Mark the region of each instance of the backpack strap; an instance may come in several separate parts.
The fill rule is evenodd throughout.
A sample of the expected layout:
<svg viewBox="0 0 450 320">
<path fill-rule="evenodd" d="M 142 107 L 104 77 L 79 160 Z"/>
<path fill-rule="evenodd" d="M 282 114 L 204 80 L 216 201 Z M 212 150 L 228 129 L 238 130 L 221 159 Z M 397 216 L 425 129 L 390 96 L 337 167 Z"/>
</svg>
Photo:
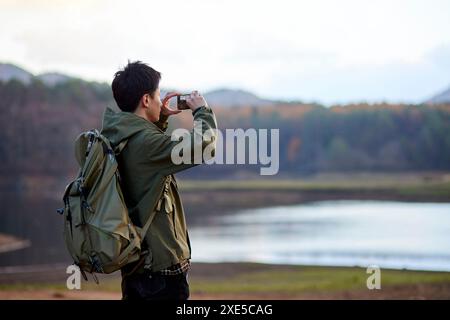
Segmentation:
<svg viewBox="0 0 450 320">
<path fill-rule="evenodd" d="M 120 154 L 122 152 L 126 145 L 128 141 L 127 139 L 122 141 L 114 148 L 114 152 L 116 156 Z"/>
<path fill-rule="evenodd" d="M 151 224 L 154 217 L 155 217 L 157 210 L 154 208 L 147 220 L 144 226 L 142 227 L 141 232 L 142 240 L 146 235 L 147 231 Z M 159 197 L 160 198 L 168 192 L 168 185 L 173 181 L 172 176 L 173 175 L 169 175 L 164 177 L 163 185 L 161 191 L 161 193 Z"/>
<path fill-rule="evenodd" d="M 153 210 L 150 215 L 145 224 L 140 231 L 141 241 L 143 242 L 147 233 L 148 229 L 150 226 L 156 214 L 156 210 Z"/>
<path fill-rule="evenodd" d="M 104 265 L 103 268 L 116 265 L 123 265 L 123 264 L 127 259 L 130 254 L 139 247 L 140 243 L 140 239 L 136 237 L 133 240 L 134 243 L 132 244 L 130 243 L 126 249 L 114 260 Z"/>
</svg>

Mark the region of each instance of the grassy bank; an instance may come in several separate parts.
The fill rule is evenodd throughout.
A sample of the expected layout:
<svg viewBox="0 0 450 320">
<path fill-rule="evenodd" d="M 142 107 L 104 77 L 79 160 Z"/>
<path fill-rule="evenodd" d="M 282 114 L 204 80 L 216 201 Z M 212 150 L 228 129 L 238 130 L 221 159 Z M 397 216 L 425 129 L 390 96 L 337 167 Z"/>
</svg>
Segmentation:
<svg viewBox="0 0 450 320">
<path fill-rule="evenodd" d="M 366 174 L 336 174 L 320 175 L 310 178 L 284 179 L 279 179 L 275 178 L 271 179 L 215 180 L 183 180 L 179 183 L 181 190 L 188 192 L 203 191 L 245 191 L 302 192 L 310 194 L 316 193 L 325 194 L 339 194 L 343 195 L 348 194 L 354 196 L 359 194 L 364 195 L 370 194 L 382 196 L 386 194 L 397 196 L 402 199 L 407 198 L 417 198 L 435 200 L 435 199 L 450 200 L 450 174 L 444 173 L 385 174 L 387 173 L 379 174 L 370 173 Z"/>
<path fill-rule="evenodd" d="M 335 299 L 348 298 L 352 299 L 365 298 L 371 299 L 408 298 L 421 298 L 450 299 L 450 273 L 444 272 L 430 272 L 395 270 L 381 270 L 381 290 L 368 290 L 366 286 L 367 276 L 366 269 L 361 268 L 272 265 L 249 263 L 226 263 L 208 264 L 199 263 L 194 264 L 189 278 L 192 299 L 310 299 Z M 70 291 L 65 288 L 64 277 L 60 282 L 19 283 L 0 284 L 0 299 L 16 298 L 19 293 L 24 299 L 45 298 L 88 299 L 120 299 L 120 278 L 117 274 L 112 276 L 102 277 L 99 286 L 92 282 L 82 282 L 82 291 Z"/>
<path fill-rule="evenodd" d="M 367 173 L 365 174 L 336 174 L 318 175 L 310 178 L 282 179 L 275 178 L 271 179 L 209 180 L 193 180 L 178 178 L 178 182 L 187 214 L 188 223 L 192 225 L 202 224 L 205 220 L 217 215 L 232 213 L 240 210 L 272 206 L 286 206 L 317 201 L 352 200 L 401 201 L 410 202 L 450 202 L 450 174 L 446 173 L 382 174 Z"/>
</svg>

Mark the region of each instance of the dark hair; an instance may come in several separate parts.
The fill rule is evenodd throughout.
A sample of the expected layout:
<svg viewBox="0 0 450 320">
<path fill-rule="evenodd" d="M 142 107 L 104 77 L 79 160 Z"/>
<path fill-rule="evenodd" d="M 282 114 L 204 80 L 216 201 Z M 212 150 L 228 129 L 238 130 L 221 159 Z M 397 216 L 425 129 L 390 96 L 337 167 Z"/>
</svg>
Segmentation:
<svg viewBox="0 0 450 320">
<path fill-rule="evenodd" d="M 130 112 L 134 112 L 136 109 L 140 100 L 144 94 L 149 94 L 153 97 L 154 94 L 159 85 L 159 82 L 161 78 L 161 73 L 155 70 L 146 64 L 139 61 L 131 62 L 129 60 L 127 66 L 122 70 L 115 73 L 112 83 L 112 89 L 114 98 L 119 108 L 123 111 Z"/>
</svg>

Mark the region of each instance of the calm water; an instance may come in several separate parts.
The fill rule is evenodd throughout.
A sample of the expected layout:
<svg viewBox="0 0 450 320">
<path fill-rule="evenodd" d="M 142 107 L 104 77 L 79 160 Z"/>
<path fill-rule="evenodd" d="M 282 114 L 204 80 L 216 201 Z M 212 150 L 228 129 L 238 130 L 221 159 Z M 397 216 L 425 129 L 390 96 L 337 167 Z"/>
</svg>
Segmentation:
<svg viewBox="0 0 450 320">
<path fill-rule="evenodd" d="M 234 214 L 208 219 L 198 226 L 190 225 L 190 233 L 193 250 L 192 256 L 194 261 L 212 262 L 225 261 L 251 261 L 255 262 L 318 265 L 367 266 L 372 263 L 383 267 L 450 271 L 450 203 L 413 203 L 370 201 L 329 201 L 307 204 L 240 211 Z M 54 210 L 62 204 L 56 201 L 46 201 L 27 199 L 20 201 L 3 198 L 2 202 L 4 210 L 0 216 L 0 232 L 10 233 L 21 238 L 30 240 L 32 245 L 26 249 L 0 254 L 0 266 L 34 264 L 48 264 L 64 262 L 71 262 L 62 238 L 62 219 Z M 188 214 L 191 209 L 186 208 Z"/>
<path fill-rule="evenodd" d="M 387 268 L 405 268 L 409 269 L 450 271 L 450 203 L 413 203 L 370 201 L 327 201 L 308 204 L 247 210 L 239 212 L 233 215 L 217 217 L 210 226 L 190 227 L 190 234 L 193 247 L 193 260 L 208 262 L 229 261 L 246 261 L 270 263 L 346 266 L 367 266 L 372 264 Z"/>
</svg>

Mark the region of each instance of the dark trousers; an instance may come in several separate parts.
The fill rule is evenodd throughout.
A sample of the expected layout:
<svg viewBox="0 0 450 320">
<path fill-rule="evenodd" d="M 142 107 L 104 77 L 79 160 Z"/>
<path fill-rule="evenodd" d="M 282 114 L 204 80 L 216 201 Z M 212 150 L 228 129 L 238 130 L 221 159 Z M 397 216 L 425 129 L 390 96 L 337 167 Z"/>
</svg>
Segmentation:
<svg viewBox="0 0 450 320">
<path fill-rule="evenodd" d="M 163 275 L 155 273 L 149 273 L 133 274 L 122 278 L 122 300 L 187 300 L 190 294 L 188 280 L 188 273 L 186 272 L 178 275 Z"/>
</svg>

